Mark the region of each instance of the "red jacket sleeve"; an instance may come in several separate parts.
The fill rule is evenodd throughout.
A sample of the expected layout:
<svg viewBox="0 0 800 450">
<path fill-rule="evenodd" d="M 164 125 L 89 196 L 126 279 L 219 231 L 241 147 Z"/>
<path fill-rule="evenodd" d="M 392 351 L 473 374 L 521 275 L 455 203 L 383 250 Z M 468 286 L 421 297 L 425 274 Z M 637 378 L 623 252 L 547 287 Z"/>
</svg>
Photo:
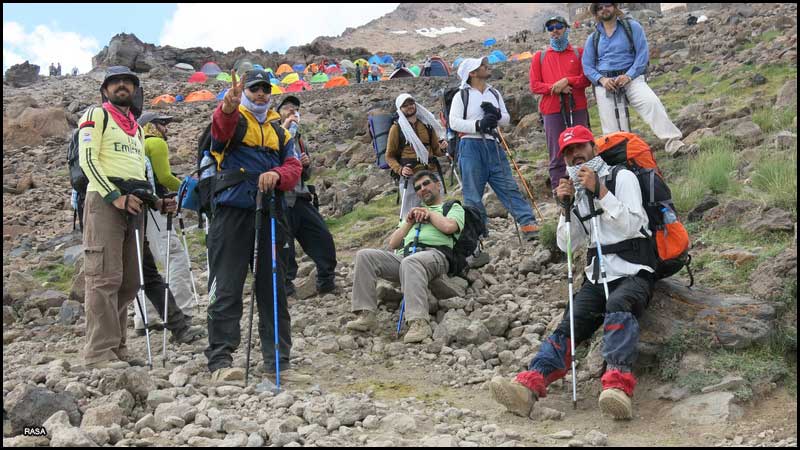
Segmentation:
<svg viewBox="0 0 800 450">
<path fill-rule="evenodd" d="M 238 108 L 232 114 L 225 114 L 222 110 L 223 103 L 221 101 L 215 110 L 212 116 L 212 121 L 211 134 L 213 139 L 219 142 L 226 142 L 233 137 L 240 115 Z"/>
<path fill-rule="evenodd" d="M 580 57 L 577 62 L 580 68 L 580 75 L 571 77 L 568 77 L 568 81 L 569 85 L 573 87 L 573 89 L 584 89 L 590 86 L 591 84 L 587 77 L 583 74 L 582 61 L 583 52 L 583 48 L 579 48 L 578 50 Z"/>
<path fill-rule="evenodd" d="M 549 95 L 553 84 L 544 83 L 542 73 L 542 68 L 540 63 L 541 51 L 535 54 L 531 61 L 529 76 L 530 82 L 530 89 L 532 93 L 543 95 Z"/>
<path fill-rule="evenodd" d="M 294 155 L 293 145 L 294 141 L 291 137 L 286 146 L 285 151 L 287 154 L 282 165 L 270 170 L 280 174 L 280 179 L 277 186 L 278 190 L 287 191 L 292 190 L 300 180 L 302 172 L 302 165 L 298 159 L 290 155 Z"/>
</svg>

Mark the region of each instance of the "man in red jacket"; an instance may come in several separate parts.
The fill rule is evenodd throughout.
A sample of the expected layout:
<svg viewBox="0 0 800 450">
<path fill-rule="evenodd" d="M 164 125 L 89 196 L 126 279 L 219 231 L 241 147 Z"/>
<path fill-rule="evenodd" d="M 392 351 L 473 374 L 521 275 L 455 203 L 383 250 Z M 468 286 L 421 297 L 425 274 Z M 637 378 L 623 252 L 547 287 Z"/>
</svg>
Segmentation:
<svg viewBox="0 0 800 450">
<path fill-rule="evenodd" d="M 569 44 L 569 26 L 565 18 L 558 15 L 547 20 L 545 27 L 550 36 L 550 48 L 536 53 L 532 59 L 529 76 L 531 93 L 543 95 L 538 108 L 543 117 L 550 159 L 549 171 L 551 188 L 555 190 L 560 180 L 566 173 L 565 163 L 558 153 L 558 138 L 566 128 L 578 125 L 588 126 L 589 120 L 585 90 L 590 84 L 589 80 L 584 76 L 581 60 L 583 49 L 575 48 Z"/>
</svg>

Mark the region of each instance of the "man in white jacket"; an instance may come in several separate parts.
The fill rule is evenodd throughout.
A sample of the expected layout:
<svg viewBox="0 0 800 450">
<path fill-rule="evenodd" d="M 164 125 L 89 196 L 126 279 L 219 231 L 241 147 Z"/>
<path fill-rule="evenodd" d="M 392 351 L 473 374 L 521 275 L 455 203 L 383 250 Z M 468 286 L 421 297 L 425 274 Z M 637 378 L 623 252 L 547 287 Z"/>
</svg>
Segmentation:
<svg viewBox="0 0 800 450">
<path fill-rule="evenodd" d="M 597 155 L 592 133 L 582 125 L 564 130 L 560 137 L 559 147 L 564 156 L 570 179 L 562 178 L 555 192 L 563 207 L 557 231 L 557 244 L 562 251 L 566 251 L 568 234 L 565 216 L 571 214 L 570 238 L 573 250 L 587 242 L 589 264 L 586 268 L 584 283 L 573 300 L 573 312 L 575 347 L 588 339 L 601 324 L 604 330 L 603 355 L 607 368 L 601 380 L 603 389 L 598 402 L 601 410 L 617 419 L 630 419 L 632 415 L 632 397 L 636 382 L 631 370 L 637 356 L 636 348 L 639 338 L 638 319 L 649 303 L 653 291 L 656 251 L 649 237 L 648 218 L 643 206 L 639 183 L 635 175 L 627 169 L 617 170 L 612 193 L 606 185 L 606 178 L 611 174 L 610 167 Z M 526 371 L 519 373 L 513 381 L 497 377 L 490 382 L 490 389 L 495 400 L 507 407 L 510 412 L 524 416 L 529 415 L 537 399 L 546 396 L 548 385 L 566 374 L 571 364 L 570 320 L 568 309 L 555 332 L 545 340 Z M 600 276 L 596 242 L 592 237 L 596 235 L 602 247 L 602 265 L 605 270 L 605 277 Z M 597 214 L 596 220 L 591 220 L 590 201 Z M 604 283 L 609 291 L 606 298 Z"/>
</svg>

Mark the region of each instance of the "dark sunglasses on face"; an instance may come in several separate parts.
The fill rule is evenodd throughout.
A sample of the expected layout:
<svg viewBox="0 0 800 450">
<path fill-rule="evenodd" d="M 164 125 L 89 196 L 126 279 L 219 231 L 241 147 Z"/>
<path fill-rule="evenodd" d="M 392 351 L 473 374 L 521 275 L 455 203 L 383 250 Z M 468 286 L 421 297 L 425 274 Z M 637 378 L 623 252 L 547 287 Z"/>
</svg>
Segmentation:
<svg viewBox="0 0 800 450">
<path fill-rule="evenodd" d="M 253 93 L 258 93 L 256 92 L 262 91 L 267 94 L 271 94 L 271 85 L 263 84 L 258 84 L 248 88 L 249 91 Z"/>
<path fill-rule="evenodd" d="M 426 187 L 432 183 L 434 182 L 431 180 L 426 180 L 421 183 L 422 184 L 416 185 L 414 185 L 414 189 L 416 193 L 424 187 Z"/>
<path fill-rule="evenodd" d="M 559 30 L 564 29 L 565 25 L 559 22 L 551 25 L 548 25 L 546 28 L 548 32 L 551 32 L 555 30 Z"/>
</svg>

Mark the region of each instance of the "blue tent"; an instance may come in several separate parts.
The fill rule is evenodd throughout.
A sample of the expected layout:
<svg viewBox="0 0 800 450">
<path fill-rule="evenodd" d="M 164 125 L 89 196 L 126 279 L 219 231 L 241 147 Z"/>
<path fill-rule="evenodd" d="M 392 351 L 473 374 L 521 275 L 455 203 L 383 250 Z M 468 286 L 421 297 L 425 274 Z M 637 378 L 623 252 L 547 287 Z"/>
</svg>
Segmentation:
<svg viewBox="0 0 800 450">
<path fill-rule="evenodd" d="M 383 64 L 394 64 L 395 62 L 394 58 L 390 55 L 387 54 L 382 57 L 381 62 Z"/>
<path fill-rule="evenodd" d="M 495 44 L 496 44 L 496 39 L 492 38 L 485 40 L 483 44 L 483 45 L 487 47 L 489 47 Z"/>
<path fill-rule="evenodd" d="M 223 100 L 224 97 L 228 90 L 228 88 L 224 89 L 217 95 L 216 100 Z"/>
<path fill-rule="evenodd" d="M 176 98 L 176 102 L 183 102 L 184 100 L 184 96 L 180 94 L 179 94 L 174 98 Z"/>
<path fill-rule="evenodd" d="M 498 50 L 494 50 L 488 57 L 488 62 L 491 64 L 496 64 L 496 63 L 508 61 L 508 59 L 506 55 L 502 52 Z"/>
<path fill-rule="evenodd" d="M 305 64 L 296 64 L 292 66 L 293 70 L 299 74 L 300 73 L 304 71 L 306 67 Z"/>
<path fill-rule="evenodd" d="M 373 56 L 369 58 L 368 62 L 371 64 L 381 64 L 382 62 L 382 61 L 381 57 L 377 55 L 373 55 Z"/>
<path fill-rule="evenodd" d="M 457 57 L 454 62 L 453 65 L 454 68 L 457 68 L 464 59 L 463 57 Z"/>
<path fill-rule="evenodd" d="M 262 66 L 259 64 L 254 64 L 253 67 L 254 70 L 264 70 L 263 66 Z"/>
</svg>

